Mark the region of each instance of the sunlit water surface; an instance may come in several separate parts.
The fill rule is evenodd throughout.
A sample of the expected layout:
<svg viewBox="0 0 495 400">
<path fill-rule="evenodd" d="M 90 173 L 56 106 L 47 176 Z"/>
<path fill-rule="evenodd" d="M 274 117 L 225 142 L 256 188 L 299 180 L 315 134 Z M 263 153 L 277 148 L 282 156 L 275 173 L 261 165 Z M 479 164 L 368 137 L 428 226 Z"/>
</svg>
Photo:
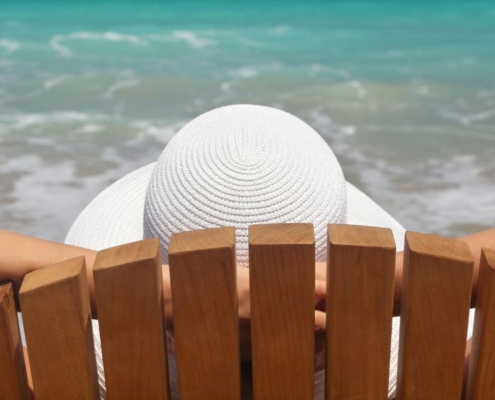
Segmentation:
<svg viewBox="0 0 495 400">
<path fill-rule="evenodd" d="M 62 241 L 75 217 L 96 194 L 119 178 L 138 167 L 155 161 L 173 134 L 195 116 L 218 106 L 236 103 L 262 104 L 284 109 L 307 121 L 327 140 L 341 162 L 346 178 L 371 196 L 408 229 L 457 236 L 495 225 L 495 2 L 316 1 L 101 2 L 2 2 L 0 17 L 0 227 Z"/>
</svg>

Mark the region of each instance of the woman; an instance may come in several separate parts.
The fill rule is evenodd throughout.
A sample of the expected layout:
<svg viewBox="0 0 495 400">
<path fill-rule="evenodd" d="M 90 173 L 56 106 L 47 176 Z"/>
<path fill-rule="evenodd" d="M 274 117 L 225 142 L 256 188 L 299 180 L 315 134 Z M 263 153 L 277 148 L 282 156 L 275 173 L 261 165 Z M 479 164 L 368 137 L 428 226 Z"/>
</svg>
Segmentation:
<svg viewBox="0 0 495 400">
<path fill-rule="evenodd" d="M 315 226 L 316 262 L 315 300 L 325 298 L 326 226 L 330 223 L 343 223 L 387 227 L 393 231 L 398 251 L 403 250 L 404 228 L 374 202 L 345 180 L 340 166 L 332 151 L 320 136 L 304 122 L 285 112 L 262 106 L 236 105 L 217 109 L 201 115 L 182 128 L 169 143 L 157 162 L 139 169 L 122 178 L 96 197 L 80 215 L 69 232 L 65 245 L 22 236 L 7 232 L 0 232 L 0 278 L 11 278 L 18 288 L 24 275 L 30 271 L 80 255 L 86 256 L 92 304 L 95 313 L 92 274 L 95 251 L 149 237 L 160 237 L 162 249 L 166 316 L 170 324 L 172 316 L 167 248 L 172 233 L 219 226 L 235 226 L 238 273 L 239 314 L 241 319 L 249 319 L 249 293 L 247 227 L 252 224 L 269 223 L 309 222 Z M 465 238 L 478 263 L 481 246 L 493 246 L 495 234 L 493 230 Z M 399 320 L 395 317 L 393 327 L 389 396 L 394 395 L 397 372 L 395 368 L 398 348 Z M 397 255 L 394 315 L 399 314 L 402 271 L 402 256 Z M 325 314 L 315 309 L 315 331 L 325 331 Z M 316 398 L 323 398 L 323 372 L 316 374 Z M 249 346 L 249 328 L 241 332 L 242 350 Z M 177 390 L 172 367 L 172 394 Z M 94 340 L 99 345 L 97 333 Z"/>
</svg>

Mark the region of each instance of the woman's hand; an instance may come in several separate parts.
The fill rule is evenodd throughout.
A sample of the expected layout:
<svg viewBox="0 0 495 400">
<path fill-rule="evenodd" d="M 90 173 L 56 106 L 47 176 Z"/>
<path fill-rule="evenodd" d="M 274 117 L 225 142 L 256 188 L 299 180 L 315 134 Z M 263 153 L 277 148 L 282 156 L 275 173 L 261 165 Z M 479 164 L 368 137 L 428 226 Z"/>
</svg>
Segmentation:
<svg viewBox="0 0 495 400">
<path fill-rule="evenodd" d="M 325 342 L 326 320 L 326 266 L 326 262 L 316 262 L 315 267 L 315 370 L 318 371 L 323 370 L 325 366 Z"/>
<path fill-rule="evenodd" d="M 237 284 L 238 306 L 240 346 L 241 358 L 242 361 L 251 361 L 251 327 L 250 320 L 251 316 L 250 307 L 250 298 L 249 269 L 244 267 L 237 267 Z M 322 306 L 326 297 L 326 281 L 325 283 L 326 270 L 325 263 L 317 263 L 315 274 L 316 278 L 315 283 L 315 322 L 316 350 L 318 351 L 324 348 L 324 334 L 326 326 L 326 315 Z M 168 330 L 173 332 L 173 321 L 171 291 L 169 269 L 168 265 L 163 265 L 163 283 L 165 315 Z"/>
<path fill-rule="evenodd" d="M 251 361 L 251 345 L 250 300 L 249 269 L 244 267 L 237 267 L 237 291 L 238 295 L 239 329 L 241 361 Z"/>
<path fill-rule="evenodd" d="M 251 361 L 250 301 L 249 278 L 249 268 L 238 267 L 237 272 L 238 306 L 239 314 L 239 326 L 241 357 L 242 361 Z M 325 343 L 326 315 L 323 308 L 321 310 L 321 304 L 325 305 L 326 293 L 326 263 L 317 263 L 316 267 L 315 276 L 315 348 L 317 352 L 321 352 L 324 348 Z M 322 370 L 324 366 L 322 362 L 317 362 L 317 367 Z"/>
</svg>

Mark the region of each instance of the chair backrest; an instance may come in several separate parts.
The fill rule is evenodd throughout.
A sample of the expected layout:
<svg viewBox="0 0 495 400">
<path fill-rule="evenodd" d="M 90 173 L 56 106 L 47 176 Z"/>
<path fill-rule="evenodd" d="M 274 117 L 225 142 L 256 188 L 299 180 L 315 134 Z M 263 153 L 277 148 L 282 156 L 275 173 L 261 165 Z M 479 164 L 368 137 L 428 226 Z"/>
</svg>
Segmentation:
<svg viewBox="0 0 495 400">
<path fill-rule="evenodd" d="M 387 399 L 392 320 L 394 302 L 395 245 L 391 231 L 383 228 L 342 225 L 328 225 L 326 361 L 326 399 Z M 314 399 L 315 335 L 315 241 L 312 225 L 305 224 L 252 225 L 249 230 L 250 290 L 253 399 Z M 397 399 L 459 399 L 461 395 L 465 346 L 473 276 L 473 258 L 465 242 L 431 235 L 407 232 L 404 252 Z M 173 236 L 169 248 L 169 258 L 180 399 L 241 399 L 241 390 L 234 229 L 226 227 L 181 233 Z M 169 399 L 169 391 L 161 264 L 158 239 L 149 239 L 98 252 L 94 267 L 94 280 L 108 399 Z M 99 395 L 84 258 L 80 257 L 28 274 L 19 293 L 36 399 L 98 399 Z M 470 399 L 494 399 L 495 345 L 495 252 L 483 248 L 481 259 L 473 343 L 466 397 Z M 0 400 L 29 399 L 29 394 L 11 284 L 4 284 L 0 289 Z"/>
</svg>

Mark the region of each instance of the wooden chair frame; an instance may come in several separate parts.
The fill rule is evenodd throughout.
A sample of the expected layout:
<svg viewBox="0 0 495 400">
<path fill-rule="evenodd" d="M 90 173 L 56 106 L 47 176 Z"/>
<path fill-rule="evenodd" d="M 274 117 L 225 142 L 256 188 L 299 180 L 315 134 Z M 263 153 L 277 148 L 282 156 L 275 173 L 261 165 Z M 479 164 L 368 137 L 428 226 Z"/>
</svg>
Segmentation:
<svg viewBox="0 0 495 400">
<path fill-rule="evenodd" d="M 326 400 L 387 399 L 388 387 L 394 287 L 395 243 L 390 229 L 347 225 L 328 225 L 326 365 Z M 249 232 L 253 399 L 312 400 L 314 395 L 314 325 L 315 239 L 312 225 L 308 224 L 251 225 Z M 407 231 L 405 239 L 397 393 L 396 399 L 460 399 L 473 274 L 473 257 L 466 244 L 461 241 Z M 180 233 L 172 236 L 169 248 L 169 258 L 180 399 L 241 399 L 241 390 L 235 254 L 235 229 L 227 227 Z M 164 317 L 161 261 L 158 238 L 142 241 L 99 251 L 94 266 L 94 280 L 106 381 L 107 399 L 170 399 Z M 27 274 L 19 293 L 36 399 L 100 399 L 84 258 L 80 257 Z M 482 249 L 472 352 L 466 399 L 495 399 L 495 347 L 495 251 Z M 12 284 L 0 285 L 0 400 L 30 399 L 30 395 L 15 309 Z"/>
</svg>

